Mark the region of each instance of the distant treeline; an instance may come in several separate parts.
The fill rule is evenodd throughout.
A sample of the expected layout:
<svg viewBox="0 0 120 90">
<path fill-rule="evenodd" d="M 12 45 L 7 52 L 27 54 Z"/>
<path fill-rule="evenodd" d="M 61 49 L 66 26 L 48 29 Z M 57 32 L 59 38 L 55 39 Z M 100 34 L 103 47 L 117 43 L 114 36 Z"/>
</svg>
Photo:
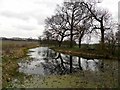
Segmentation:
<svg viewBox="0 0 120 90">
<path fill-rule="evenodd" d="M 1 37 L 0 40 L 4 40 L 17 41 L 38 41 L 38 39 L 26 38 L 11 38 Z"/>
</svg>

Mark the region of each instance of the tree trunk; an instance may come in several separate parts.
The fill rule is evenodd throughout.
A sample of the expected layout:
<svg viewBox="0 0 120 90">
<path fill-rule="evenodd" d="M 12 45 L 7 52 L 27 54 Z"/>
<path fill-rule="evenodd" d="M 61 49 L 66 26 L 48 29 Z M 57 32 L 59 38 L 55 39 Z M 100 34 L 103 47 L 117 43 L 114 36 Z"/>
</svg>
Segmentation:
<svg viewBox="0 0 120 90">
<path fill-rule="evenodd" d="M 81 48 L 81 38 L 79 38 L 79 48 Z"/>
<path fill-rule="evenodd" d="M 61 47 L 61 43 L 59 41 L 59 47 Z"/>
<path fill-rule="evenodd" d="M 70 42 L 70 48 L 74 47 L 73 46 L 73 35 L 71 33 Z"/>
<path fill-rule="evenodd" d="M 103 21 L 101 21 L 101 48 L 104 49 L 104 33 L 105 29 L 104 31 Z"/>
<path fill-rule="evenodd" d="M 59 47 L 61 47 L 62 43 L 64 37 L 63 36 L 59 42 Z"/>
<path fill-rule="evenodd" d="M 101 29 L 101 43 L 105 44 L 104 43 L 104 30 Z"/>
<path fill-rule="evenodd" d="M 59 47 L 61 47 L 62 42 L 60 40 L 59 43 Z"/>
<path fill-rule="evenodd" d="M 79 48 L 81 48 L 81 42 L 84 35 L 84 30 L 83 30 L 80 35 L 79 38 Z"/>
<path fill-rule="evenodd" d="M 73 46 L 73 25 L 71 25 L 70 38 L 70 48 L 74 47 Z"/>
<path fill-rule="evenodd" d="M 73 23 L 74 15 L 74 11 L 73 9 L 72 15 L 71 24 L 70 37 L 70 48 L 74 47 L 73 46 Z"/>
</svg>

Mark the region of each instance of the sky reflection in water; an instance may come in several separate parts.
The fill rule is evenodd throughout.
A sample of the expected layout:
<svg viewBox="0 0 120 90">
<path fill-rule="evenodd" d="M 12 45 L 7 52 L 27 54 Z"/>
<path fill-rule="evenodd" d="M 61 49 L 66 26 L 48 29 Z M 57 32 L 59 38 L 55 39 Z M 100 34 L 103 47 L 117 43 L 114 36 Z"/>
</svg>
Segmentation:
<svg viewBox="0 0 120 90">
<path fill-rule="evenodd" d="M 30 49 L 28 54 L 30 58 L 33 58 L 30 60 L 23 60 L 18 63 L 19 67 L 19 72 L 22 72 L 29 75 L 59 75 L 68 74 L 73 72 L 77 72 L 81 70 L 97 71 L 101 71 L 99 70 L 103 69 L 103 62 L 102 60 L 94 59 L 86 59 L 79 57 L 67 55 L 60 53 L 55 52 L 47 47 L 37 47 L 39 48 L 31 49 Z"/>
</svg>

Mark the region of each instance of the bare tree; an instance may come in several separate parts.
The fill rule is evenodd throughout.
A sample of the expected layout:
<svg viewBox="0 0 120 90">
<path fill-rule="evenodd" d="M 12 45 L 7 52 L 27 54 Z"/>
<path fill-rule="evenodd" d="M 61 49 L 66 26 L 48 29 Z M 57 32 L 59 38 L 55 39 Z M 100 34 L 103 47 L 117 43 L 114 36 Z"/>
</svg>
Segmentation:
<svg viewBox="0 0 120 90">
<path fill-rule="evenodd" d="M 53 36 L 60 39 L 59 41 L 59 45 L 60 47 L 63 40 L 65 38 L 63 37 L 70 36 L 70 47 L 73 47 L 73 36 L 77 34 L 79 34 L 80 35 L 81 33 L 80 40 L 81 40 L 84 34 L 84 31 L 85 29 L 79 25 L 82 25 L 83 19 L 84 21 L 85 23 L 85 20 L 84 19 L 89 17 L 88 16 L 87 14 L 86 16 L 87 10 L 86 12 L 85 7 L 81 6 L 81 2 L 79 1 L 80 2 L 72 1 L 69 2 L 64 2 L 63 6 L 58 6 L 57 11 L 57 13 L 53 16 L 51 18 L 47 18 L 46 20 L 46 24 L 47 28 L 51 33 L 52 31 L 52 35 L 55 35 Z"/>
<path fill-rule="evenodd" d="M 74 38 L 78 40 L 79 42 L 79 48 L 81 48 L 81 46 L 82 38 L 86 35 L 84 34 L 88 34 L 92 32 L 91 31 L 90 29 L 92 25 L 92 20 L 89 15 L 86 16 L 89 16 L 84 19 L 80 21 L 82 22 L 76 26 L 77 35 L 76 33 L 74 37 Z"/>
<path fill-rule="evenodd" d="M 113 31 L 112 30 L 106 34 L 105 37 L 105 42 L 107 46 L 108 52 L 113 55 L 115 51 L 116 47 L 116 37 Z"/>
<path fill-rule="evenodd" d="M 57 40 L 59 43 L 59 48 L 61 45 L 63 40 L 67 35 L 68 37 L 67 30 L 68 32 L 67 21 L 66 23 L 64 13 L 57 13 L 57 14 L 51 17 L 52 18 L 48 18 L 45 20 L 46 26 L 46 30 L 50 32 L 51 33 L 53 38 Z"/>
<path fill-rule="evenodd" d="M 120 24 L 118 24 L 118 30 L 116 34 L 116 38 L 117 42 L 116 45 L 117 43 L 117 48 L 116 53 L 117 51 L 118 61 L 120 58 Z"/>
<path fill-rule="evenodd" d="M 44 38 L 48 40 L 48 42 L 51 38 L 52 40 L 52 34 L 48 31 L 46 30 L 42 33 L 44 33 Z"/>
<path fill-rule="evenodd" d="M 89 0 L 92 2 L 87 2 L 84 0 L 71 0 L 67 2 L 64 2 L 62 6 L 58 6 L 56 12 L 56 14 L 51 17 L 46 19 L 45 21 L 46 25 L 46 30 L 51 33 L 53 38 L 59 41 L 59 46 L 61 46 L 62 42 L 64 39 L 64 38 L 69 36 L 70 38 L 70 47 L 73 47 L 73 43 L 74 39 L 78 39 L 79 43 L 79 49 L 81 46 L 81 41 L 84 35 L 93 32 L 91 31 L 95 31 L 100 30 L 101 38 L 101 42 L 102 48 L 104 47 L 105 31 L 109 30 L 111 28 L 110 21 L 111 18 L 109 13 L 106 9 L 102 9 L 97 7 L 97 3 L 100 3 L 100 1 L 93 0 Z M 92 30 L 91 28 L 92 26 Z"/>
<path fill-rule="evenodd" d="M 70 47 L 73 47 L 73 43 L 74 35 L 78 36 L 79 38 L 80 45 L 79 46 L 81 45 L 81 40 L 85 33 L 85 31 L 89 29 L 88 28 L 86 29 L 85 24 L 88 24 L 86 22 L 89 17 L 89 15 L 87 15 L 88 10 L 87 12 L 87 10 L 81 3 L 83 0 L 76 1 L 72 0 L 68 2 L 64 2 L 64 4 L 62 8 L 61 12 L 64 13 L 64 14 L 66 18 L 62 18 L 67 22 L 67 26 L 70 34 Z M 84 22 L 84 26 L 83 28 L 83 24 Z M 58 12 L 60 12 L 59 9 Z"/>
<path fill-rule="evenodd" d="M 101 3 L 95 0 L 92 1 L 94 2 L 82 2 L 81 4 L 85 6 L 89 11 L 92 17 L 90 17 L 96 20 L 95 23 L 98 22 L 98 24 L 96 25 L 94 25 L 93 29 L 99 29 L 101 33 L 101 41 L 102 49 L 104 46 L 104 38 L 105 30 L 111 29 L 109 28 L 111 27 L 106 27 L 106 23 L 108 23 L 110 19 L 110 15 L 108 11 L 105 9 L 101 9 L 97 7 L 97 3 Z"/>
<path fill-rule="evenodd" d="M 65 10 L 64 10 L 67 16 L 67 21 L 69 25 L 70 29 L 70 47 L 73 47 L 73 36 L 77 34 L 79 33 L 77 32 L 78 33 L 74 32 L 79 30 L 77 29 L 81 29 L 79 27 L 80 22 L 85 18 L 87 17 L 85 14 L 85 10 L 86 12 L 85 7 L 84 9 L 81 5 L 81 1 L 77 2 L 78 1 L 71 1 L 69 2 L 65 2 L 64 5 Z M 81 31 L 83 31 L 82 29 Z"/>
<path fill-rule="evenodd" d="M 120 45 L 120 25 L 118 25 L 118 32 L 116 33 L 116 37 L 118 45 Z"/>
</svg>

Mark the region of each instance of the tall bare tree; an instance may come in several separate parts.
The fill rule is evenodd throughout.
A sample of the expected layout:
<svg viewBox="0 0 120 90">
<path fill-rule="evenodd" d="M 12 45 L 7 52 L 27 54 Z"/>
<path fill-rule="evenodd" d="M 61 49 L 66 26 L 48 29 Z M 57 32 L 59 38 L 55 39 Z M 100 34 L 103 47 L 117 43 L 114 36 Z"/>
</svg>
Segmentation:
<svg viewBox="0 0 120 90">
<path fill-rule="evenodd" d="M 116 37 L 118 45 L 120 45 L 120 25 L 118 25 L 118 30 L 116 34 Z"/>
<path fill-rule="evenodd" d="M 113 31 L 112 30 L 106 34 L 105 37 L 105 42 L 107 47 L 105 48 L 108 49 L 108 52 L 113 55 L 115 51 L 116 47 L 116 37 Z"/>
<path fill-rule="evenodd" d="M 67 21 L 66 23 L 64 14 L 60 13 L 57 13 L 57 14 L 51 17 L 52 18 L 48 18 L 45 20 L 46 26 L 46 30 L 50 32 L 51 33 L 53 38 L 57 40 L 59 44 L 59 48 L 61 45 L 63 40 L 67 35 L 68 37 L 67 31 L 69 30 L 67 26 Z"/>
<path fill-rule="evenodd" d="M 85 30 L 82 26 L 82 23 L 85 22 L 86 18 L 88 18 L 87 11 L 88 13 L 87 9 L 80 3 L 84 0 L 74 1 L 72 0 L 68 2 L 64 2 L 63 8 L 62 12 L 63 10 L 63 13 L 65 13 L 67 18 L 66 19 L 68 20 L 66 20 L 68 24 L 68 26 L 70 30 L 69 29 L 70 33 L 70 47 L 73 47 L 73 39 L 74 35 L 79 34 L 79 39 L 80 37 L 79 41 L 81 42 L 81 40 L 84 34 Z"/>
<path fill-rule="evenodd" d="M 79 48 L 81 48 L 81 46 L 82 38 L 86 35 L 84 34 L 88 34 L 91 33 L 92 21 L 92 20 L 88 14 L 87 16 L 89 17 L 87 17 L 82 20 L 81 21 L 76 27 L 76 30 L 74 31 L 77 31 L 77 34 L 75 34 L 74 38 L 78 40 L 79 44 Z"/>
<path fill-rule="evenodd" d="M 92 17 L 90 17 L 96 20 L 95 23 L 99 22 L 98 23 L 98 25 L 94 25 L 94 28 L 92 29 L 99 29 L 101 33 L 101 43 L 103 49 L 104 46 L 104 40 L 105 36 L 104 38 L 105 30 L 111 29 L 109 28 L 111 27 L 106 27 L 106 23 L 108 23 L 110 19 L 110 15 L 108 11 L 105 9 L 101 9 L 97 7 L 97 3 L 101 3 L 100 2 L 96 0 L 92 0 L 92 2 L 82 2 L 81 4 L 85 6 L 88 10 L 90 13 Z"/>
<path fill-rule="evenodd" d="M 64 2 L 63 6 L 58 6 L 57 11 L 57 13 L 53 16 L 51 18 L 47 18 L 46 21 L 46 25 L 49 31 L 51 31 L 54 36 L 61 39 L 59 41 L 59 45 L 60 47 L 63 40 L 65 38 L 63 37 L 70 36 L 70 47 L 73 47 L 73 36 L 77 34 L 79 34 L 80 35 L 81 33 L 80 39 L 82 38 L 84 34 L 84 29 L 82 28 L 84 27 L 80 28 L 81 26 L 80 26 L 84 19 L 89 17 L 88 16 L 87 14 L 86 16 L 87 10 L 86 12 L 85 7 L 81 6 L 81 2 L 79 1 L 80 2 L 72 1 L 72 0 L 68 2 Z"/>
</svg>

